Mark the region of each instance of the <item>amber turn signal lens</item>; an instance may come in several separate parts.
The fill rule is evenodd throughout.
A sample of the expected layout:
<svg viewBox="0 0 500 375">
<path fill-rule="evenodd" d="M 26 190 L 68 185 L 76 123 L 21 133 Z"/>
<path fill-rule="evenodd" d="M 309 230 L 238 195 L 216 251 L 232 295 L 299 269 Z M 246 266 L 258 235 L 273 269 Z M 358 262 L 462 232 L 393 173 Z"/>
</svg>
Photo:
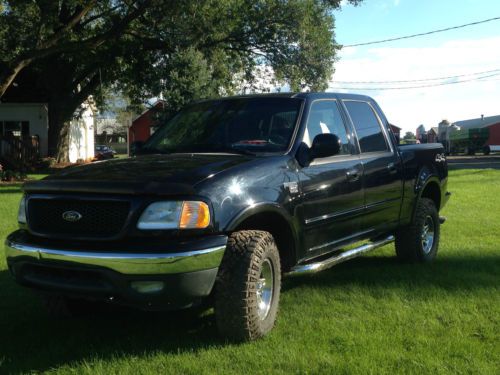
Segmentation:
<svg viewBox="0 0 500 375">
<path fill-rule="evenodd" d="M 197 201 L 185 201 L 183 203 L 181 215 L 180 217 L 179 228 L 184 229 L 202 229 L 208 227 L 210 220 L 210 214 L 208 205 L 206 203 Z"/>
</svg>

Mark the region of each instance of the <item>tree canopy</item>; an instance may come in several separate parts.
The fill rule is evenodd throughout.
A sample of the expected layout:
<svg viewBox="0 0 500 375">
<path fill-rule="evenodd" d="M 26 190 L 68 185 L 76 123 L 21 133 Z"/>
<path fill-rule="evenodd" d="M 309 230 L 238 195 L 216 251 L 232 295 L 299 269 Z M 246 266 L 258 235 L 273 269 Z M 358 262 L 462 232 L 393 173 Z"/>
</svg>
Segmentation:
<svg viewBox="0 0 500 375">
<path fill-rule="evenodd" d="M 136 102 L 162 94 L 173 111 L 192 99 L 235 93 L 244 82 L 252 82 L 258 66 L 265 66 L 272 70 L 273 78 L 295 90 L 323 90 L 331 76 L 338 46 L 334 39 L 334 20 L 332 10 L 339 7 L 340 0 L 69 0 L 0 0 L 0 101 L 40 101 L 49 103 L 49 148 L 53 154 L 63 147 L 61 140 L 65 138 L 65 123 L 84 100 L 92 94 L 99 103 L 102 89 L 114 85 Z M 361 0 L 349 0 L 355 5 Z"/>
<path fill-rule="evenodd" d="M 415 134 L 413 132 L 409 131 L 407 131 L 404 136 L 403 139 L 406 140 L 415 140 L 416 138 Z"/>
</svg>

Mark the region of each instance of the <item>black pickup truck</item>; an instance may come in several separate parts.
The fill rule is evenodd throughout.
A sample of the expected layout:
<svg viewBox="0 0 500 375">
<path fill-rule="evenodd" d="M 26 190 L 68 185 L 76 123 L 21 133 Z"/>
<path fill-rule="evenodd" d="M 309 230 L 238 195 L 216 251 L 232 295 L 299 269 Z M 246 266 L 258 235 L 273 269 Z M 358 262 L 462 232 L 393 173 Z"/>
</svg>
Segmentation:
<svg viewBox="0 0 500 375">
<path fill-rule="evenodd" d="M 282 276 L 314 273 L 394 241 L 397 256 L 405 261 L 430 262 L 436 256 L 442 219 L 438 213 L 450 196 L 447 190 L 447 164 L 442 146 L 438 144 L 399 146 L 385 116 L 375 101 L 367 96 L 327 93 L 289 93 L 235 97 L 197 102 L 188 106 L 158 129 L 144 144 L 138 144 L 133 157 L 68 168 L 43 180 L 25 184 L 18 217 L 20 228 L 6 239 L 6 256 L 10 271 L 18 283 L 39 290 L 52 314 L 77 312 L 82 303 L 100 300 L 148 309 L 180 309 L 212 301 L 215 307 L 215 318 L 221 335 L 234 340 L 253 340 L 272 330 L 277 314 Z"/>
</svg>

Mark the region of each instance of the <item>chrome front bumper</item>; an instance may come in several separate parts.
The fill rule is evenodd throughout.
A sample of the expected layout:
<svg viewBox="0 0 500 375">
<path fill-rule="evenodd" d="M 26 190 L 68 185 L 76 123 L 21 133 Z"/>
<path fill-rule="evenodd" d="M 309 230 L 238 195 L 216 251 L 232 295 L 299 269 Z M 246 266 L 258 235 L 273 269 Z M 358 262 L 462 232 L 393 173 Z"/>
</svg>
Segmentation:
<svg viewBox="0 0 500 375">
<path fill-rule="evenodd" d="M 71 250 L 48 248 L 19 241 L 14 233 L 6 239 L 5 246 L 6 257 L 8 261 L 27 259 L 45 261 L 60 261 L 78 265 L 102 267 L 127 275 L 161 275 L 185 273 L 205 270 L 219 267 L 225 249 L 225 245 L 182 252 L 166 253 L 146 252 L 142 253 L 116 252 L 94 252 L 83 250 Z"/>
</svg>

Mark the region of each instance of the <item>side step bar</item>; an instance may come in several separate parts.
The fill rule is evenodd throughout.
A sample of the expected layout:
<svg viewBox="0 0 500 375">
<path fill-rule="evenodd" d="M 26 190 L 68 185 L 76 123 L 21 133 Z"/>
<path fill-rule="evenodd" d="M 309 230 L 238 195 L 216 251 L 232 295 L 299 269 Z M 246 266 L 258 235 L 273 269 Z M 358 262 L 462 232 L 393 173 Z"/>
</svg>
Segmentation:
<svg viewBox="0 0 500 375">
<path fill-rule="evenodd" d="M 298 265 L 292 268 L 288 274 L 293 276 L 297 275 L 308 274 L 319 272 L 329 268 L 335 265 L 361 255 L 362 254 L 370 251 L 390 243 L 394 241 L 394 236 L 390 236 L 381 240 L 362 245 L 356 248 L 335 255 L 331 257 L 324 260 L 312 263 L 302 265 Z"/>
</svg>

